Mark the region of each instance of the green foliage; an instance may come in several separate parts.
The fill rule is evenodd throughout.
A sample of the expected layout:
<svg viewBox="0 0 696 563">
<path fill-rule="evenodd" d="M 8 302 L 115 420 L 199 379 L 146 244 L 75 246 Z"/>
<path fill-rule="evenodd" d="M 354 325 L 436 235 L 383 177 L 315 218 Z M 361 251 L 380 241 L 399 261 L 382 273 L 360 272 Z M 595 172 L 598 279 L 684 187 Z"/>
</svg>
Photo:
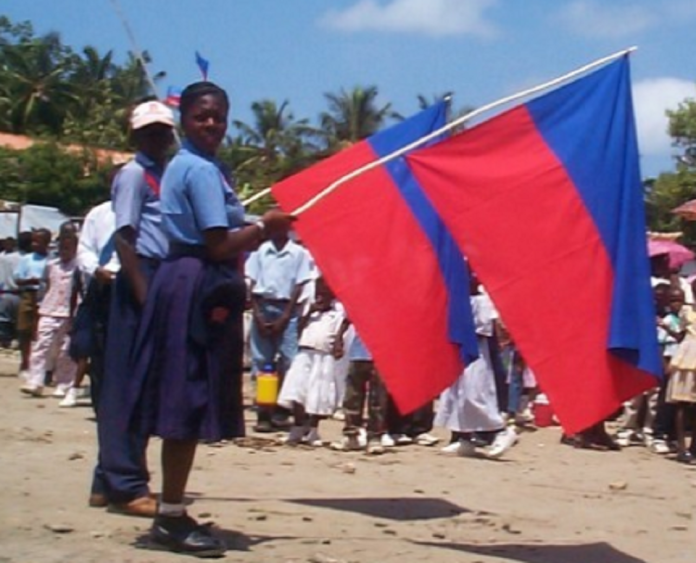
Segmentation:
<svg viewBox="0 0 696 563">
<path fill-rule="evenodd" d="M 696 101 L 689 99 L 679 105 L 677 110 L 667 112 L 669 119 L 669 133 L 673 140 L 674 145 L 682 149 L 685 155 L 689 156 L 693 159 L 696 155 Z"/>
<path fill-rule="evenodd" d="M 37 137 L 49 137 L 63 141 L 86 143 L 97 147 L 125 149 L 128 145 L 126 116 L 133 105 L 153 95 L 140 60 L 130 53 L 125 65 L 114 64 L 112 50 L 103 55 L 89 45 L 77 53 L 63 44 L 59 35 L 53 32 L 37 38 L 30 23 L 12 24 L 6 17 L 0 17 L 0 130 Z M 153 76 L 154 81 L 161 80 L 165 75 L 162 71 Z M 145 63 L 151 62 L 148 53 L 142 53 Z"/>
<path fill-rule="evenodd" d="M 378 90 L 376 86 L 371 86 L 364 88 L 359 86 L 350 91 L 342 90 L 338 93 L 326 93 L 325 97 L 329 106 L 329 111 L 321 114 L 319 118 L 328 149 L 335 149 L 361 140 L 377 132 L 390 118 L 397 119 L 401 117 L 397 112 L 393 111 L 390 102 L 380 107 L 377 102 Z"/>
<path fill-rule="evenodd" d="M 82 215 L 92 206 L 108 198 L 108 190 L 106 186 L 106 175 L 111 166 L 97 166 L 93 156 L 87 152 L 79 154 L 71 153 L 54 143 L 39 143 L 22 152 L 0 149 L 0 189 L 3 199 L 20 202 L 56 207 L 68 215 Z"/>
<path fill-rule="evenodd" d="M 672 232 L 681 230 L 684 234 L 681 242 L 696 249 L 696 221 L 691 221 L 673 214 L 672 210 L 687 201 L 696 199 L 696 102 L 686 99 L 676 110 L 667 112 L 669 120 L 669 133 L 673 140 L 674 146 L 682 150 L 677 159 L 676 172 L 664 173 L 647 185 L 646 206 L 648 223 L 651 230 Z"/>
</svg>

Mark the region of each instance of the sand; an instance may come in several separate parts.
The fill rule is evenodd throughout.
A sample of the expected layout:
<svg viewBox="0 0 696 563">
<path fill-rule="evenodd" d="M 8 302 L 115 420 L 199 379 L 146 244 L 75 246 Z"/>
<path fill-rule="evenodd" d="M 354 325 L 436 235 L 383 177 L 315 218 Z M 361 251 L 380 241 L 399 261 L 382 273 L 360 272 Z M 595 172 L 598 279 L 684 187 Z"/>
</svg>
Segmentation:
<svg viewBox="0 0 696 563">
<path fill-rule="evenodd" d="M 190 513 L 203 521 L 213 521 L 230 548 L 224 561 L 334 563 L 487 562 L 566 563 L 691 563 L 696 560 L 696 532 L 693 521 L 696 492 L 696 467 L 686 467 L 635 446 L 617 453 L 579 450 L 559 444 L 559 428 L 548 428 L 522 434 L 520 442 L 503 461 L 459 458 L 440 453 L 438 447 L 402 446 L 380 456 L 278 445 L 267 436 L 255 436 L 236 444 L 199 447 L 189 488 Z M 19 395 L 15 355 L 0 355 L 0 490 L 0 562 L 154 562 L 192 560 L 186 557 L 139 547 L 148 529 L 149 521 L 87 507 L 88 488 L 95 457 L 95 423 L 89 406 L 60 410 L 56 398 L 32 399 Z M 159 440 L 152 440 L 149 453 L 153 491 L 159 490 Z M 324 438 L 338 438 L 341 422 L 329 421 L 323 427 Z"/>
</svg>

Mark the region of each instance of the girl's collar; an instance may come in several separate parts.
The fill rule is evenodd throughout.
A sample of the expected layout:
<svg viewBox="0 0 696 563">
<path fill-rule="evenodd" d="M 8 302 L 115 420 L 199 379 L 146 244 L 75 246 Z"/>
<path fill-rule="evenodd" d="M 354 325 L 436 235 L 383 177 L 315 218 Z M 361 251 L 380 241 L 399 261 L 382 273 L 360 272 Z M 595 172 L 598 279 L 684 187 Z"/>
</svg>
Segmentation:
<svg viewBox="0 0 696 563">
<path fill-rule="evenodd" d="M 208 153 L 202 151 L 187 139 L 182 140 L 182 147 L 188 151 L 194 154 L 217 164 L 219 161 L 215 156 Z"/>
</svg>

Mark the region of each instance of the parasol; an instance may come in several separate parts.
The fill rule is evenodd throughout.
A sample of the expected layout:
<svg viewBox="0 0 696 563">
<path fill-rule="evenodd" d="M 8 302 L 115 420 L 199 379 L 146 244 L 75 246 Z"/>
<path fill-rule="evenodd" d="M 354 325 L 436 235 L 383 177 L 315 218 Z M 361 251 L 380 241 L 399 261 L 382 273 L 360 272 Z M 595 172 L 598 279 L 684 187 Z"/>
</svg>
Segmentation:
<svg viewBox="0 0 696 563">
<path fill-rule="evenodd" d="M 670 267 L 674 268 L 678 268 L 685 263 L 694 259 L 695 254 L 686 247 L 672 240 L 652 240 L 648 239 L 648 253 L 650 257 L 667 254 L 669 257 Z"/>
<path fill-rule="evenodd" d="M 696 221 L 696 199 L 690 200 L 682 204 L 675 208 L 671 211 L 672 213 L 690 221 Z"/>
</svg>

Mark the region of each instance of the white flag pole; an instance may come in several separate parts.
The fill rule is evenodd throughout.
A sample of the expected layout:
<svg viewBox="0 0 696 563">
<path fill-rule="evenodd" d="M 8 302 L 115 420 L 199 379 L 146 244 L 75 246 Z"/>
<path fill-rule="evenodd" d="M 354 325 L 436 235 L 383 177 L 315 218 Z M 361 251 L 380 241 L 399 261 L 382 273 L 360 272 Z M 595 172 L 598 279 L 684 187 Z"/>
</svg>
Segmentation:
<svg viewBox="0 0 696 563">
<path fill-rule="evenodd" d="M 393 160 L 414 149 L 425 144 L 443 134 L 459 126 L 465 122 L 485 112 L 519 99 L 553 87 L 570 80 L 578 76 L 637 50 L 635 46 L 594 61 L 562 76 L 542 84 L 503 98 L 483 106 L 456 119 L 437 130 L 379 159 L 361 167 L 341 177 L 292 212 L 291 215 L 299 215 L 306 211 L 345 183 L 362 174 Z"/>
<path fill-rule="evenodd" d="M 245 207 L 256 201 L 260 199 L 271 192 L 271 187 L 268 187 L 253 195 L 240 203 Z"/>
<path fill-rule="evenodd" d="M 131 44 L 131 48 L 134 55 L 140 64 L 146 80 L 152 91 L 157 99 L 161 101 L 157 86 L 148 69 L 147 64 L 142 53 L 137 43 L 135 36 L 129 23 L 118 1 L 119 0 L 111 0 L 111 3 L 125 30 Z M 173 134 L 178 145 L 181 145 L 181 140 L 178 132 L 176 128 L 173 128 Z"/>
</svg>

